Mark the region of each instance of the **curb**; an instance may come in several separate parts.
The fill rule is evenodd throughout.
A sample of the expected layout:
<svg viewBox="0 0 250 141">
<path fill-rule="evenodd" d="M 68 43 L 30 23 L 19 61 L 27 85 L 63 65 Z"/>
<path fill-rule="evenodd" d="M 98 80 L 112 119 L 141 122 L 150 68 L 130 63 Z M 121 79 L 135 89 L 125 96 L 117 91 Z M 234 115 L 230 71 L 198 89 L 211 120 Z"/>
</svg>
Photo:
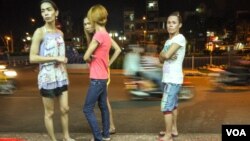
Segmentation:
<svg viewBox="0 0 250 141">
<path fill-rule="evenodd" d="M 111 136 L 112 141 L 157 141 L 157 134 L 153 133 L 118 133 L 116 134 Z M 17 141 L 18 138 L 19 140 L 26 141 L 46 141 L 50 140 L 47 134 L 45 133 L 0 133 L 0 141 L 1 141 L 1 138 L 8 138 L 17 139 L 11 141 Z M 219 141 L 221 140 L 221 136 L 220 134 L 210 133 L 197 133 L 193 134 L 191 133 L 187 133 L 185 134 L 181 134 L 177 137 L 173 139 L 176 141 Z M 71 137 L 75 139 L 77 140 L 75 141 L 88 141 L 92 138 L 92 134 L 88 133 L 71 133 Z M 61 133 L 56 133 L 56 137 L 60 140 L 62 140 L 63 137 Z M 6 140 L 6 141 L 10 141 L 11 140 Z"/>
</svg>

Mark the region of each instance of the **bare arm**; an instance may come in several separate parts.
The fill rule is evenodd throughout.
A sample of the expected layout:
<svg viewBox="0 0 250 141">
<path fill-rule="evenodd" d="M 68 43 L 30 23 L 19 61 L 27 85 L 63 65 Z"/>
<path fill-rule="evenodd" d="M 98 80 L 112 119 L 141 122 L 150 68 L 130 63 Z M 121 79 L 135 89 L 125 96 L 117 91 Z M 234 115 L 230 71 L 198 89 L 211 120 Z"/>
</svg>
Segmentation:
<svg viewBox="0 0 250 141">
<path fill-rule="evenodd" d="M 121 49 L 117 43 L 111 38 L 111 43 L 113 44 L 111 44 L 113 49 L 115 49 L 115 51 L 110 59 L 109 64 L 109 66 L 111 66 L 113 62 L 114 62 L 121 52 Z"/>
<path fill-rule="evenodd" d="M 85 37 L 86 35 L 87 45 L 89 45 L 91 41 L 91 34 L 84 29 Z"/>
<path fill-rule="evenodd" d="M 165 52 L 161 51 L 160 56 L 159 55 L 160 62 L 164 62 L 164 60 L 171 60 L 172 58 L 172 60 L 176 59 L 177 56 L 175 54 L 177 50 L 181 47 L 179 44 L 173 43 L 170 47 L 167 52 Z"/>
<path fill-rule="evenodd" d="M 36 30 L 33 36 L 32 41 L 30 52 L 29 58 L 31 63 L 38 63 L 51 62 L 55 61 L 60 62 L 65 62 L 63 63 L 67 62 L 65 56 L 54 57 L 52 56 L 40 56 L 39 53 L 39 47 L 41 42 L 42 42 L 44 34 L 41 28 L 40 28 Z"/>
<path fill-rule="evenodd" d="M 96 40 L 91 40 L 91 41 L 88 48 L 83 57 L 84 61 L 89 62 L 91 61 L 91 56 L 92 54 L 95 50 L 99 44 Z"/>
</svg>

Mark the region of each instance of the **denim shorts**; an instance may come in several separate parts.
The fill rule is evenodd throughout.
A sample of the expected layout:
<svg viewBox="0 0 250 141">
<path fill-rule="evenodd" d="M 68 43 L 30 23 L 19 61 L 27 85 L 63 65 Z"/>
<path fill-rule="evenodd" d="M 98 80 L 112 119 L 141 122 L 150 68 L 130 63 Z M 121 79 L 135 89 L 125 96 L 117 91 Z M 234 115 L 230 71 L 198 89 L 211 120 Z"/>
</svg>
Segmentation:
<svg viewBox="0 0 250 141">
<path fill-rule="evenodd" d="M 161 110 L 162 112 L 166 112 L 173 111 L 178 105 L 178 94 L 180 90 L 181 86 L 181 84 L 165 83 L 163 83 L 163 94 L 161 102 Z"/>
</svg>

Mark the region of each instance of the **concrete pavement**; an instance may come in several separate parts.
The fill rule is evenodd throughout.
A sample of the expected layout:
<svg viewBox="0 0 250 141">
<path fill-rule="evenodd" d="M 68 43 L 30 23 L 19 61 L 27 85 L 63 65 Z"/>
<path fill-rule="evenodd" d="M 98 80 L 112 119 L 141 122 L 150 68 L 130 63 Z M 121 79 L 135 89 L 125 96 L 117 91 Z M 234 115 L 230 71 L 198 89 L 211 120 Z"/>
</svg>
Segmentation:
<svg viewBox="0 0 250 141">
<path fill-rule="evenodd" d="M 4 132 L 0 132 L 0 141 L 20 141 L 18 140 L 14 140 L 13 138 L 17 138 L 22 140 L 23 141 L 49 141 L 49 138 L 45 131 L 42 133 L 26 133 L 21 131 L 19 132 L 14 133 Z M 157 141 L 157 133 L 117 133 L 111 136 L 112 141 Z M 174 141 L 221 141 L 221 135 L 219 134 L 209 133 L 180 133 L 180 135 L 176 138 L 174 138 Z M 80 65 L 76 66 L 76 65 L 72 66 L 68 65 L 70 66 L 67 66 L 68 70 L 68 73 L 88 73 L 88 69 L 84 65 Z M 92 135 L 91 133 L 71 133 L 72 138 L 76 139 L 78 141 L 88 141 L 91 139 Z M 111 74 L 123 74 L 123 70 L 113 69 L 115 70 L 111 70 Z M 190 73 L 195 74 L 199 72 L 196 70 L 185 70 L 185 74 Z M 62 134 L 60 133 L 56 133 L 57 138 L 60 139 L 57 141 L 62 141 Z M 5 140 L 5 139 L 9 139 L 10 140 Z M 11 140 L 12 137 L 13 140 Z"/>
<path fill-rule="evenodd" d="M 45 133 L 23 133 L 19 132 L 21 133 L 0 133 L 0 141 L 45 141 L 49 141 L 49 138 L 47 134 Z M 111 140 L 114 141 L 157 141 L 157 134 L 149 133 L 116 133 L 118 134 L 111 135 Z M 221 141 L 221 135 L 219 134 L 196 133 L 193 134 L 187 133 L 185 134 L 181 134 L 177 137 L 174 138 L 174 141 Z M 89 133 L 71 133 L 71 137 L 75 139 L 77 140 L 75 141 L 88 141 L 91 139 L 92 135 Z M 57 133 L 56 135 L 59 140 L 57 141 L 62 141 L 62 135 L 61 133 Z M 14 140 L 14 139 L 14 138 L 19 139 L 21 140 Z M 9 140 L 4 140 L 4 139 L 9 138 Z M 10 139 L 12 138 L 13 140 L 11 140 Z"/>
</svg>

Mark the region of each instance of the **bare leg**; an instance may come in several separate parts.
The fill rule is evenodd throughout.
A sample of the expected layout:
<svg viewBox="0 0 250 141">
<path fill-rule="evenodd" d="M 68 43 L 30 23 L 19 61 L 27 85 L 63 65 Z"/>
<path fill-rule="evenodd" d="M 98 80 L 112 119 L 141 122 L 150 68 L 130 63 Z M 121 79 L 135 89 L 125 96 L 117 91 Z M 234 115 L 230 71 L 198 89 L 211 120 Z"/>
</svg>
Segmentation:
<svg viewBox="0 0 250 141">
<path fill-rule="evenodd" d="M 111 133 L 115 132 L 115 127 L 113 117 L 112 110 L 108 97 L 107 98 L 107 105 L 109 110 L 110 124 L 110 131 Z"/>
<path fill-rule="evenodd" d="M 173 120 L 173 113 L 171 112 L 164 114 L 165 123 L 166 131 L 165 135 L 162 137 L 162 140 L 167 141 L 172 141 L 173 139 L 172 138 L 172 134 L 171 136 L 172 132 Z"/>
<path fill-rule="evenodd" d="M 56 138 L 54 132 L 53 122 L 54 106 L 54 99 L 50 98 L 43 97 L 42 99 L 43 101 L 45 113 L 44 119 L 45 123 L 45 126 L 47 130 L 48 134 L 52 141 L 56 141 Z"/>
<path fill-rule="evenodd" d="M 113 118 L 112 109 L 111 105 L 110 104 L 108 96 L 107 97 L 107 104 L 109 112 L 110 124 L 110 129 L 109 130 L 110 134 L 114 134 L 116 131 L 115 130 L 115 126 Z M 107 82 L 107 93 L 108 91 L 108 87 L 110 83 L 111 79 L 110 78 L 110 69 L 108 69 L 109 73 L 107 74 L 109 74 L 109 78 Z"/>
<path fill-rule="evenodd" d="M 178 111 L 176 107 L 173 111 L 173 120 L 172 131 L 172 135 L 177 136 L 178 135 L 177 124 L 177 119 Z"/>
<path fill-rule="evenodd" d="M 64 139 L 64 141 L 73 141 L 73 139 L 71 139 L 69 135 L 68 124 L 68 113 L 69 109 L 68 102 L 68 93 L 66 90 L 60 97 L 59 95 L 59 100 L 61 115 L 61 121 L 63 133 Z"/>
</svg>

